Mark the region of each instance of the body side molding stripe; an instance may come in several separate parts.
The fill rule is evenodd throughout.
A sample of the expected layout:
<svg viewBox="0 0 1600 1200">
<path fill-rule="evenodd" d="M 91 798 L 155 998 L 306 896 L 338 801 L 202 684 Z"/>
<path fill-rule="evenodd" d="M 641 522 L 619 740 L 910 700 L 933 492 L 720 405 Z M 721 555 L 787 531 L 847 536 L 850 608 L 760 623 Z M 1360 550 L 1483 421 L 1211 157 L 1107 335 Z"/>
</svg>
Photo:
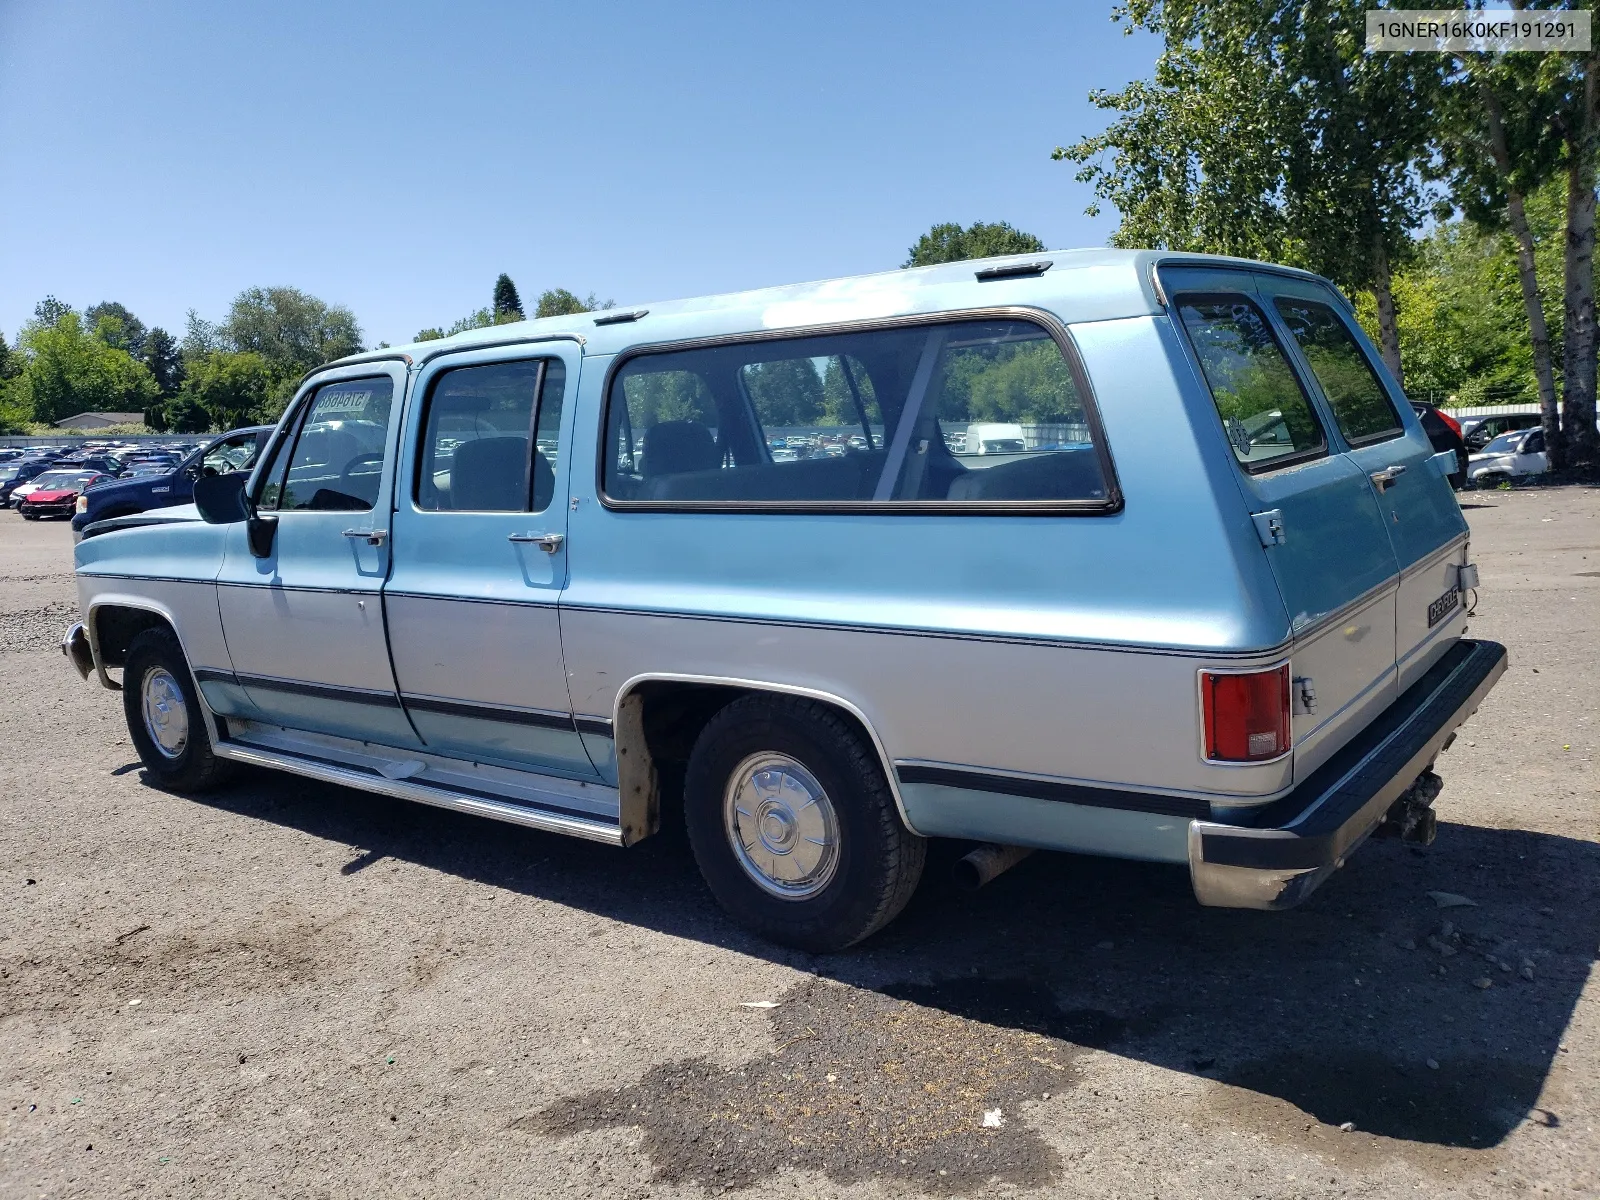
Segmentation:
<svg viewBox="0 0 1600 1200">
<path fill-rule="evenodd" d="M 983 771 L 918 765 L 897 765 L 896 772 L 902 784 L 929 784 L 971 791 L 996 793 L 1026 798 L 1191 819 L 1210 819 L 1210 804 L 1201 798 L 1128 791 L 995 774 Z"/>
<path fill-rule="evenodd" d="M 352 688 L 294 680 L 235 673 L 231 680 L 247 688 L 298 694 L 319 698 L 400 710 L 400 700 L 394 693 Z"/>
<path fill-rule="evenodd" d="M 414 710 L 500 723 L 573 731 L 575 725 L 571 715 L 541 710 L 515 709 L 464 701 L 402 693 L 402 699 L 406 707 Z"/>
</svg>

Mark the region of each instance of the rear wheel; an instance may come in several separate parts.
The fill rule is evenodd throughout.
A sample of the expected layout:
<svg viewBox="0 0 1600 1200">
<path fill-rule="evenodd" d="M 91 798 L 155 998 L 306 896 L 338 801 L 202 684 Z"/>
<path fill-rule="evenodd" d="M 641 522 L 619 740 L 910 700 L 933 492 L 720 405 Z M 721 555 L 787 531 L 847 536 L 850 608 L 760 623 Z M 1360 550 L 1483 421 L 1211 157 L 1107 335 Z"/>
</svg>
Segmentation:
<svg viewBox="0 0 1600 1200">
<path fill-rule="evenodd" d="M 693 747 L 685 782 L 685 817 L 692 848 L 703 876 L 721 905 L 740 922 L 768 939 L 818 953 L 843 949 L 881 928 L 905 907 L 920 877 L 927 843 L 904 827 L 875 753 L 850 723 L 825 705 L 798 697 L 757 695 L 734 702 L 711 719 Z"/>
<path fill-rule="evenodd" d="M 161 787 L 177 792 L 202 793 L 224 782 L 232 772 L 232 764 L 214 755 L 205 726 L 207 718 L 196 691 L 190 670 L 176 636 L 165 628 L 145 630 L 135 638 L 126 655 L 123 682 L 124 710 L 130 736 L 144 767 Z"/>
</svg>

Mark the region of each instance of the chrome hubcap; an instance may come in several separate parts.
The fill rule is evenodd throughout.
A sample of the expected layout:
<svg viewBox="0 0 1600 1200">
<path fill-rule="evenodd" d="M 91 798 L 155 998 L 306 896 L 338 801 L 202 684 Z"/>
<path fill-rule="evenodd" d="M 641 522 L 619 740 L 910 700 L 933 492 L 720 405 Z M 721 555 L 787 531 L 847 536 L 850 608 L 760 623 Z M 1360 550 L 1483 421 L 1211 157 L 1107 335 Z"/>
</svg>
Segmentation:
<svg viewBox="0 0 1600 1200">
<path fill-rule="evenodd" d="M 143 718 L 146 731 L 158 751 L 167 759 L 176 759 L 182 754 L 188 739 L 189 721 L 185 699 L 177 681 L 165 668 L 157 667 L 145 673 L 141 693 Z"/>
<path fill-rule="evenodd" d="M 731 773 L 724 800 L 725 829 L 736 857 L 746 874 L 765 891 L 782 899 L 804 900 L 824 890 L 836 875 L 839 859 L 839 835 L 837 815 L 824 789 L 804 766 L 787 756 L 773 752 L 761 752 L 746 759 Z"/>
</svg>

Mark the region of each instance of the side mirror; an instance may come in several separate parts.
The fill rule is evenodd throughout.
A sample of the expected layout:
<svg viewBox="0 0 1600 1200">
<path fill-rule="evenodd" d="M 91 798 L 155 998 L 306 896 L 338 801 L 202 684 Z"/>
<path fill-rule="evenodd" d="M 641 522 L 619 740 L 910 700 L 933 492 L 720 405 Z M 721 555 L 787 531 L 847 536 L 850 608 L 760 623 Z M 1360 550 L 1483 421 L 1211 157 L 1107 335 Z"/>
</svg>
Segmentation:
<svg viewBox="0 0 1600 1200">
<path fill-rule="evenodd" d="M 193 500 L 203 520 L 212 524 L 231 524 L 249 519 L 252 515 L 244 490 L 246 481 L 245 477 L 212 475 L 199 478 L 194 486 Z"/>
</svg>

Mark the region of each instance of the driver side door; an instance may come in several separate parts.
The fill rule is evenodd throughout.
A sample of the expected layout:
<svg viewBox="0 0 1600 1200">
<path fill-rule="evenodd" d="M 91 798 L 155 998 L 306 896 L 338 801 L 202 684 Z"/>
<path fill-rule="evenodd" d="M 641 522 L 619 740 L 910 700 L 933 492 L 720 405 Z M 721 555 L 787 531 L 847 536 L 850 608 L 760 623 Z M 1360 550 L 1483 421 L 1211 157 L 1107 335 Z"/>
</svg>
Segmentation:
<svg viewBox="0 0 1600 1200">
<path fill-rule="evenodd" d="M 403 364 L 379 362 L 323 373 L 298 399 L 254 481 L 256 512 L 276 524 L 270 546 L 251 546 L 247 524 L 230 525 L 224 563 L 217 581 L 219 606 L 236 682 L 257 718 L 278 726 L 407 747 L 421 745 L 399 703 L 388 653 L 381 592 L 391 566 L 390 528 L 400 409 L 408 374 Z"/>
</svg>

